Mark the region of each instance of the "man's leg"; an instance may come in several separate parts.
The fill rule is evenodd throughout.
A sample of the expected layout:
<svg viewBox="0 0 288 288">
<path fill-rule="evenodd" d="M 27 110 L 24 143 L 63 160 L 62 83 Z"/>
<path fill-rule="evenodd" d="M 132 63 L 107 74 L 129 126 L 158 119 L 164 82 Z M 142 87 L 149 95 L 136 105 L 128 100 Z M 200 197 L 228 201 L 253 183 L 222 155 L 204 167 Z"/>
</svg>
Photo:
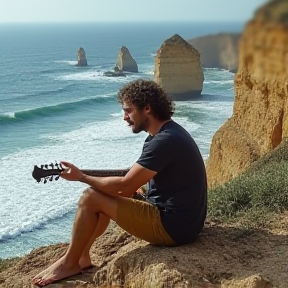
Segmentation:
<svg viewBox="0 0 288 288">
<path fill-rule="evenodd" d="M 93 235 L 92 236 L 89 242 L 82 253 L 81 257 L 79 260 L 79 264 L 82 270 L 92 265 L 92 263 L 89 252 L 90 252 L 90 249 L 95 240 L 105 232 L 109 224 L 110 220 L 111 219 L 104 214 L 102 213 L 99 213 L 99 217 L 97 225 Z"/>
<path fill-rule="evenodd" d="M 40 286 L 44 286 L 56 281 L 79 273 L 82 271 L 79 263 L 80 259 L 84 259 L 83 256 L 86 258 L 91 246 L 96 237 L 101 235 L 106 229 L 105 225 L 108 224 L 107 218 L 117 221 L 117 205 L 118 197 L 110 196 L 96 191 L 91 188 L 87 188 L 84 192 L 82 197 L 80 198 L 72 232 L 71 242 L 65 255 L 45 270 L 33 278 L 33 283 Z M 101 214 L 105 216 L 102 218 Z"/>
</svg>

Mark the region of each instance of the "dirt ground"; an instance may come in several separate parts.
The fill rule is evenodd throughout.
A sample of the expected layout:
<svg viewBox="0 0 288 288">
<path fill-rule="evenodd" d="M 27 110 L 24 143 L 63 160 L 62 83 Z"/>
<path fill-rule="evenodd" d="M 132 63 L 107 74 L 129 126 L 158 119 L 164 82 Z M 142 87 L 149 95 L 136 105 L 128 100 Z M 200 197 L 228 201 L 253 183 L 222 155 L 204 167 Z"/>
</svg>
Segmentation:
<svg viewBox="0 0 288 288">
<path fill-rule="evenodd" d="M 209 288 L 230 288 L 234 287 L 259 288 L 268 288 L 273 287 L 288 288 L 288 212 L 280 215 L 278 219 L 274 221 L 269 229 L 249 230 L 233 225 L 208 222 L 199 238 L 195 243 L 175 248 L 157 247 L 136 239 L 114 225 L 110 225 L 109 230 L 94 243 L 92 250 L 92 258 L 96 267 L 79 275 L 45 286 L 49 288 L 76 287 L 85 287 L 90 288 L 94 287 L 169 288 L 192 288 L 196 287 Z M 32 277 L 58 259 L 67 247 L 66 243 L 37 249 L 25 256 L 14 261 L 11 266 L 0 272 L 0 288 L 14 288 L 34 287 L 31 282 Z"/>
</svg>

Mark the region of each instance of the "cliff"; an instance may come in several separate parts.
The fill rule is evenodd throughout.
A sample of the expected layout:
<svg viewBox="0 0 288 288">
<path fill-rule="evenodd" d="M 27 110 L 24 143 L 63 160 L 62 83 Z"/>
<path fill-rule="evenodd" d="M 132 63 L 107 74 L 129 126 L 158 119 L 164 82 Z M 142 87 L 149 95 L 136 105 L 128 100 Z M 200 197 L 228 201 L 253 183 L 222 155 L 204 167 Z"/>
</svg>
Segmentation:
<svg viewBox="0 0 288 288">
<path fill-rule="evenodd" d="M 190 99 L 201 94 L 203 86 L 204 77 L 200 59 L 200 55 L 197 50 L 177 34 L 176 34 L 165 41 L 158 50 L 155 59 L 155 63 L 154 80 L 171 95 L 174 100 L 183 100 Z"/>
<path fill-rule="evenodd" d="M 186 41 L 199 51 L 200 55 L 201 63 L 204 68 L 215 68 L 224 69 L 228 70 L 232 72 L 236 72 L 238 68 L 238 59 L 239 51 L 238 47 L 241 34 L 239 33 L 222 33 L 214 35 L 210 35 L 194 38 Z"/>
<path fill-rule="evenodd" d="M 217 131 L 212 140 L 207 166 L 208 182 L 210 187 L 224 183 L 247 169 L 253 162 L 278 146 L 288 134 L 288 31 L 288 2 L 284 0 L 273 0 L 257 10 L 253 18 L 246 26 L 240 41 L 239 64 L 238 72 L 235 76 L 235 99 L 232 117 Z"/>
</svg>

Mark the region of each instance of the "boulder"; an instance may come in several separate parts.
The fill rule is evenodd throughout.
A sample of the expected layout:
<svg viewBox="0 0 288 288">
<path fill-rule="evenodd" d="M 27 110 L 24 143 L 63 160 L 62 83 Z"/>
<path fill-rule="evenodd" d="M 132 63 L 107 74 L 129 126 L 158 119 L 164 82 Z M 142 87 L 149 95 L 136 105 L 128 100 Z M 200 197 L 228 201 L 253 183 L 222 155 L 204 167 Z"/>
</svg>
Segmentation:
<svg viewBox="0 0 288 288">
<path fill-rule="evenodd" d="M 120 71 L 107 71 L 103 73 L 105 75 L 103 76 L 112 77 L 126 77 L 126 76 L 123 71 L 119 70 Z"/>
<path fill-rule="evenodd" d="M 200 55 L 201 63 L 204 68 L 213 68 L 224 69 L 228 70 L 233 73 L 237 72 L 238 64 L 239 48 L 238 48 L 241 35 L 240 33 L 219 33 L 221 34 L 210 35 L 194 38 L 187 41 L 189 43 L 199 51 Z"/>
<path fill-rule="evenodd" d="M 288 136 L 288 20 L 288 0 L 272 0 L 256 11 L 253 19 L 247 23 L 240 41 L 239 66 L 234 82 L 235 86 L 235 98 L 232 117 L 217 131 L 212 140 L 207 166 L 208 183 L 209 187 L 220 185 L 243 172 L 256 160 L 275 148 Z"/>
<path fill-rule="evenodd" d="M 134 72 L 138 73 L 138 66 L 136 62 L 132 57 L 127 47 L 123 46 L 122 46 L 118 54 L 117 59 L 114 70 L 116 71 L 117 69 L 121 71 Z"/>
<path fill-rule="evenodd" d="M 76 65 L 76 66 L 83 67 L 83 66 L 87 66 L 87 63 L 86 54 L 83 48 L 81 46 L 78 51 L 78 61 Z"/>
<path fill-rule="evenodd" d="M 200 95 L 203 87 L 204 76 L 200 59 L 200 54 L 196 49 L 177 34 L 175 34 L 170 38 L 164 41 L 164 42 L 158 50 L 155 60 L 154 80 L 171 95 L 174 100 L 187 100 Z"/>
</svg>

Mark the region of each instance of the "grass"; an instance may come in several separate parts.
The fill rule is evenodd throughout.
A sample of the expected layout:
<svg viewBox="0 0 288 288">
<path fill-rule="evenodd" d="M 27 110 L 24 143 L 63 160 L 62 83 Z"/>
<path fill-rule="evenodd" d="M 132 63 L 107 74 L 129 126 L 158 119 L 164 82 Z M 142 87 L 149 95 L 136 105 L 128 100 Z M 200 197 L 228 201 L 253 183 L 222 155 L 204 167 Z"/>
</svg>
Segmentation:
<svg viewBox="0 0 288 288">
<path fill-rule="evenodd" d="M 225 184 L 209 190 L 208 199 L 208 218 L 213 219 L 217 219 L 226 222 L 239 222 L 248 227 L 252 227 L 267 226 L 273 217 L 282 212 L 288 210 L 288 138 L 274 150 L 254 163 L 247 171 Z"/>
</svg>

